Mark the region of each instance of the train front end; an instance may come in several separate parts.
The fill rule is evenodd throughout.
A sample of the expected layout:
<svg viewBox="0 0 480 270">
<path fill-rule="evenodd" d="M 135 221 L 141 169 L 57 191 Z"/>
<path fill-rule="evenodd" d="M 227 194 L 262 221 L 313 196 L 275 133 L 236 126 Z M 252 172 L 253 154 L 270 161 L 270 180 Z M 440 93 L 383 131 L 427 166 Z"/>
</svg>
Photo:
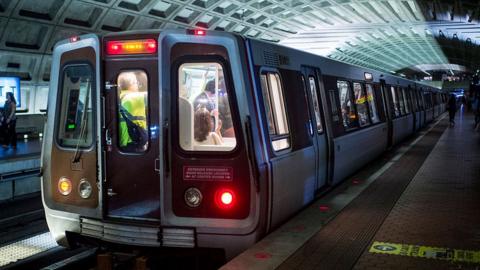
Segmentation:
<svg viewBox="0 0 480 270">
<path fill-rule="evenodd" d="M 53 235 L 59 243 L 66 245 L 85 240 L 140 247 L 216 248 L 225 250 L 227 257 L 231 257 L 255 242 L 261 233 L 260 202 L 255 172 L 253 141 L 257 139 L 252 129 L 248 94 L 250 90 L 248 66 L 244 41 L 239 37 L 226 33 L 206 33 L 201 31 L 173 30 L 162 32 L 115 33 L 104 36 L 86 35 L 57 43 L 53 53 L 47 120 L 42 156 L 43 168 L 42 189 L 47 221 Z"/>
</svg>

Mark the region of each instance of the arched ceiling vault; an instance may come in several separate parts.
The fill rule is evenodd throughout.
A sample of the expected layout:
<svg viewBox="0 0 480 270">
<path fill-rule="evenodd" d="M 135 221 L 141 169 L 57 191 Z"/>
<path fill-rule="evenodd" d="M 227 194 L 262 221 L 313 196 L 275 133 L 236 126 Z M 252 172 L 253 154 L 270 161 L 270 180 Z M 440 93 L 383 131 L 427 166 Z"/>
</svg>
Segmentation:
<svg viewBox="0 0 480 270">
<path fill-rule="evenodd" d="M 429 75 L 429 68 L 453 70 L 459 69 L 478 70 L 479 57 L 477 41 L 480 37 L 478 23 L 480 16 L 478 1 L 458 0 L 286 0 L 0 0 L 0 75 L 11 75 L 20 76 L 24 83 L 48 83 L 52 49 L 58 40 L 85 33 L 100 33 L 140 29 L 193 28 L 230 31 L 254 38 L 275 42 L 327 56 L 342 61 L 390 72 L 409 70 Z"/>
</svg>

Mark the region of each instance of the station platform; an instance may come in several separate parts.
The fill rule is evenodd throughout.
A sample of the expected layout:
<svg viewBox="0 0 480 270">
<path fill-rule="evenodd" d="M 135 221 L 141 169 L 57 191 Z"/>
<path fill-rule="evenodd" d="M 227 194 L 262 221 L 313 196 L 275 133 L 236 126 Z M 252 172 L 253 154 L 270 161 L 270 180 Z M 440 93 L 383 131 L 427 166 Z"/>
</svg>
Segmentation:
<svg viewBox="0 0 480 270">
<path fill-rule="evenodd" d="M 473 130 L 473 114 L 464 114 L 460 110 L 457 114 L 455 127 L 448 124 L 448 115 L 444 114 L 418 134 L 355 175 L 318 200 L 251 248 L 229 262 L 221 269 L 480 269 L 480 133 Z"/>
<path fill-rule="evenodd" d="M 17 142 L 17 149 L 15 150 L 10 147 L 9 148 L 5 148 L 0 145 L 0 163 L 4 163 L 10 160 L 19 158 L 30 157 L 35 156 L 40 157 L 42 145 L 41 139 L 37 139 L 23 140 L 19 139 Z"/>
<path fill-rule="evenodd" d="M 39 176 L 40 172 L 40 161 L 42 142 L 40 139 L 31 139 L 27 140 L 17 140 L 17 149 L 7 148 L 0 147 L 0 203 L 13 200 L 25 196 L 35 195 L 35 194 L 40 192 L 40 180 Z"/>
</svg>

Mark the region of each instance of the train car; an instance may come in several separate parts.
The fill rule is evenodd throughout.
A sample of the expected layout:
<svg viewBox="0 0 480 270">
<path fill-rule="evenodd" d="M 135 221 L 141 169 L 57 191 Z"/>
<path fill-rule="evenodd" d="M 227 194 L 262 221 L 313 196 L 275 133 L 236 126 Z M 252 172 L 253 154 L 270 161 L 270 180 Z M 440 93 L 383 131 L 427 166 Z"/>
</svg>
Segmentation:
<svg viewBox="0 0 480 270">
<path fill-rule="evenodd" d="M 387 149 L 412 134 L 427 122 L 423 117 L 426 106 L 420 100 L 426 94 L 422 85 L 405 79 L 265 42 L 246 38 L 231 33 L 200 30 L 165 30 L 78 36 L 58 43 L 53 52 L 48 112 L 42 155 L 42 195 L 48 225 L 56 240 L 63 245 L 78 243 L 112 243 L 137 247 L 208 248 L 222 250 L 228 259 L 248 247 L 314 200 L 317 195 L 336 185 Z"/>
</svg>

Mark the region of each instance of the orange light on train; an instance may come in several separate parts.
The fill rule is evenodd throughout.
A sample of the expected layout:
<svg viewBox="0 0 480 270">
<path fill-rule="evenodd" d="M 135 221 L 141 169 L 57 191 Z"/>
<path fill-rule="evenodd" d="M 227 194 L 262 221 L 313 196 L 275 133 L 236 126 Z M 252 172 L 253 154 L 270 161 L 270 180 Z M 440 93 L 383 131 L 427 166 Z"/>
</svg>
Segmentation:
<svg viewBox="0 0 480 270">
<path fill-rule="evenodd" d="M 67 178 L 65 177 L 61 177 L 58 182 L 58 189 L 59 193 L 65 196 L 70 194 L 72 190 L 72 185 L 71 181 Z"/>
<path fill-rule="evenodd" d="M 140 54 L 152 54 L 156 53 L 157 49 L 157 42 L 153 39 L 146 39 L 142 40 L 134 40 L 112 41 L 107 41 L 106 48 L 106 53 L 109 55 L 117 55 Z"/>
<path fill-rule="evenodd" d="M 221 189 L 216 192 L 215 201 L 218 207 L 223 209 L 227 209 L 233 207 L 235 203 L 235 195 L 233 191 L 228 189 Z"/>
</svg>

